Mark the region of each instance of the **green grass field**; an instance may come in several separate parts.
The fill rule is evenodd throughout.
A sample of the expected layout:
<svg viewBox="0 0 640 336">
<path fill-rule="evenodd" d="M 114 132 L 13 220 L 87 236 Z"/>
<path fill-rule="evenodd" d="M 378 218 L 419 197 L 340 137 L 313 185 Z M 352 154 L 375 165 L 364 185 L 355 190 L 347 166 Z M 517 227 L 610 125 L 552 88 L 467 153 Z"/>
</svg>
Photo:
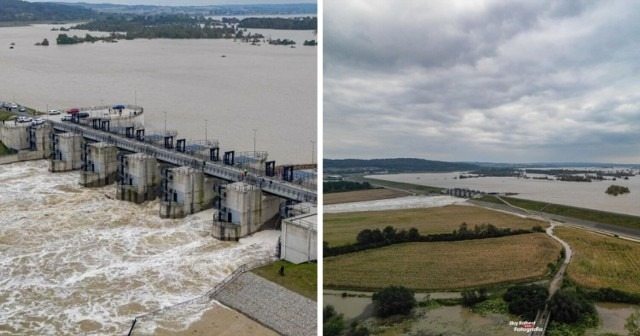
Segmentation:
<svg viewBox="0 0 640 336">
<path fill-rule="evenodd" d="M 383 228 L 390 225 L 398 229 L 409 229 L 413 227 L 417 228 L 421 234 L 448 233 L 458 228 L 461 223 L 466 222 L 471 229 L 475 225 L 490 223 L 500 228 L 529 229 L 536 225 L 547 227 L 547 223 L 521 217 L 479 207 L 473 206 L 450 205 L 444 207 L 380 211 L 325 214 L 324 219 L 324 241 L 328 242 L 330 246 L 339 246 L 354 243 L 359 232 L 365 229 Z"/>
<path fill-rule="evenodd" d="M 608 287 L 632 293 L 640 293 L 640 244 L 630 241 L 577 229 L 564 227 L 555 228 L 556 235 L 566 241 L 572 248 L 574 254 L 567 270 L 569 278 L 581 286 L 595 289 Z"/>
<path fill-rule="evenodd" d="M 501 197 L 513 205 L 533 211 L 541 211 L 546 213 L 607 224 L 640 229 L 640 217 L 588 209 L 549 203 L 521 199 L 510 197 Z M 500 200 L 492 196 L 485 196 L 480 199 L 482 201 L 503 204 Z"/>
<path fill-rule="evenodd" d="M 2 110 L 0 112 L 0 121 L 3 121 L 12 119 L 16 116 L 15 115 L 9 112 Z"/>
<path fill-rule="evenodd" d="M 253 272 L 269 280 L 315 301 L 317 300 L 317 263 L 312 263 L 294 264 L 281 260 L 254 270 Z M 285 269 L 284 276 L 279 275 L 279 270 L 282 265 Z"/>
<path fill-rule="evenodd" d="M 324 261 L 324 288 L 363 290 L 374 290 L 393 285 L 401 285 L 417 290 L 432 291 L 461 289 L 535 280 L 543 278 L 548 274 L 548 264 L 556 261 L 560 257 L 561 246 L 556 241 L 541 233 L 478 240 L 451 242 L 423 243 L 410 243 L 400 244 L 327 258 Z"/>
<path fill-rule="evenodd" d="M 434 194 L 432 193 L 441 194 L 442 188 L 406 183 L 389 181 L 377 179 L 361 177 L 362 181 L 366 181 L 379 186 L 398 189 L 406 190 L 406 191 L 418 194 Z"/>
</svg>

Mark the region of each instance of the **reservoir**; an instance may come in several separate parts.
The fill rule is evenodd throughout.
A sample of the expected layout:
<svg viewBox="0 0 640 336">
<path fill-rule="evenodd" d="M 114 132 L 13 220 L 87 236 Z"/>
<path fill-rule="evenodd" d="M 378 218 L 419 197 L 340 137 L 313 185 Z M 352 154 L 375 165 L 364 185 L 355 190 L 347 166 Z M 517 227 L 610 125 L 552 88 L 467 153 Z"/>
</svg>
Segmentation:
<svg viewBox="0 0 640 336">
<path fill-rule="evenodd" d="M 456 172 L 452 173 L 425 173 L 378 175 L 369 177 L 383 180 L 446 188 L 466 188 L 488 192 L 511 193 L 518 193 L 514 197 L 599 210 L 640 216 L 640 176 L 633 176 L 628 180 L 618 179 L 616 181 L 571 182 L 551 180 L 525 179 L 513 177 L 487 177 L 459 179 L 459 175 L 465 172 Z M 604 192 L 612 184 L 624 186 L 630 188 L 630 193 L 612 197 Z"/>
<path fill-rule="evenodd" d="M 313 31 L 262 30 L 249 30 L 274 39 L 291 39 L 297 42 L 296 48 L 263 44 L 256 46 L 231 40 L 212 39 L 202 40 L 122 40 L 117 43 L 102 43 L 59 46 L 54 42 L 60 32 L 50 30 L 61 25 L 34 25 L 34 26 L 0 28 L 0 100 L 10 100 L 42 110 L 124 103 L 137 104 L 145 107 L 145 124 L 149 129 L 164 130 L 165 116 L 168 129 L 175 129 L 183 136 L 193 139 L 204 139 L 206 134 L 207 139 L 219 139 L 222 150 L 253 151 L 253 129 L 256 129 L 256 149 L 268 151 L 277 164 L 294 163 L 310 163 L 312 154 L 312 140 L 316 141 L 317 79 L 317 48 L 302 45 L 304 41 L 317 39 Z M 35 42 L 41 42 L 45 37 L 51 42 L 49 47 L 34 46 Z M 73 30 L 65 34 L 83 36 L 88 32 Z M 15 42 L 15 49 L 9 49 L 9 44 Z"/>
</svg>

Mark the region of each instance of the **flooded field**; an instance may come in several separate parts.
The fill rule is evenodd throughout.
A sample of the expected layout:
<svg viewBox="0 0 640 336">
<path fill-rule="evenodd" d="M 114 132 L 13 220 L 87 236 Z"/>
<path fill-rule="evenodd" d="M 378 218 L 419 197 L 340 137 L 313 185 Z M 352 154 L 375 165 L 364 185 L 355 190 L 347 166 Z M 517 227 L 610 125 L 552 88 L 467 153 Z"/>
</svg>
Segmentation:
<svg viewBox="0 0 640 336">
<path fill-rule="evenodd" d="M 347 212 L 370 211 L 376 211 L 400 209 L 421 208 L 440 207 L 453 204 L 464 204 L 465 200 L 464 199 L 448 196 L 409 196 L 405 197 L 400 197 L 391 199 L 387 199 L 336 204 L 324 205 L 324 213 L 338 213 Z"/>
<path fill-rule="evenodd" d="M 0 62 L 3 80 L 0 84 L 0 100 L 12 100 L 38 109 L 79 107 L 125 103 L 142 105 L 145 109 L 145 122 L 149 129 L 164 130 L 165 113 L 168 127 L 189 138 L 199 140 L 205 138 L 205 120 L 207 120 L 207 139 L 219 139 L 222 150 L 253 151 L 253 129 L 257 129 L 257 150 L 266 150 L 280 163 L 307 163 L 311 160 L 312 140 L 316 140 L 317 70 L 317 48 L 301 46 L 304 40 L 317 39 L 313 31 L 251 30 L 272 38 L 293 39 L 298 43 L 296 48 L 264 44 L 259 46 L 228 40 L 123 40 L 116 43 L 102 43 L 59 46 L 54 43 L 59 32 L 51 30 L 53 25 L 36 25 L 27 27 L 0 27 Z M 52 43 L 49 47 L 34 46 L 35 42 L 41 42 L 45 37 Z M 66 34 L 84 36 L 88 31 L 71 31 Z M 9 45 L 14 42 L 16 49 L 9 49 Z"/>
<path fill-rule="evenodd" d="M 407 334 L 402 330 L 408 330 L 411 335 L 422 331 L 428 335 L 468 335 L 487 336 L 492 335 L 507 336 L 520 335 L 507 325 L 510 320 L 518 320 L 518 318 L 502 314 L 493 313 L 481 315 L 459 305 L 452 306 L 442 306 L 430 309 L 418 308 L 414 318 L 387 329 L 385 335 L 402 335 Z M 324 291 L 324 305 L 331 305 L 335 307 L 337 312 L 343 314 L 346 320 L 354 320 L 365 321 L 366 325 L 373 326 L 373 305 L 371 299 L 372 292 L 334 291 Z M 588 336 L 602 335 L 604 333 L 611 333 L 623 335 L 627 333 L 624 326 L 626 320 L 632 312 L 640 307 L 626 304 L 596 303 L 596 308 L 601 322 L 599 327 L 587 331 Z M 448 292 L 429 293 L 430 298 L 448 299 L 461 297 L 459 293 Z M 427 294 L 423 293 L 415 293 L 418 301 L 424 300 Z M 348 293 L 347 297 L 341 294 Z"/>
<path fill-rule="evenodd" d="M 124 335 L 135 316 L 199 296 L 204 293 L 242 264 L 258 260 L 268 260 L 274 255 L 279 231 L 264 231 L 235 243 L 217 241 L 209 236 L 207 221 L 195 215 L 179 220 L 159 219 L 157 202 L 138 205 L 113 199 L 115 186 L 91 189 L 78 186 L 79 172 L 52 174 L 47 172 L 46 160 L 0 166 L 0 335 L 58 335 L 62 334 L 109 335 Z M 174 328 L 184 328 L 203 313 L 201 309 L 195 309 L 192 314 L 186 314 Z"/>
<path fill-rule="evenodd" d="M 581 182 L 568 182 L 547 180 L 525 179 L 510 177 L 489 177 L 458 179 L 460 172 L 450 173 L 397 174 L 368 176 L 372 178 L 384 180 L 445 188 L 468 188 L 487 192 L 518 193 L 515 197 L 533 200 L 567 205 L 620 213 L 640 216 L 640 176 L 633 176 L 628 180 Z M 613 184 L 629 187 L 631 193 L 622 195 L 614 196 L 606 194 L 605 190 Z"/>
</svg>

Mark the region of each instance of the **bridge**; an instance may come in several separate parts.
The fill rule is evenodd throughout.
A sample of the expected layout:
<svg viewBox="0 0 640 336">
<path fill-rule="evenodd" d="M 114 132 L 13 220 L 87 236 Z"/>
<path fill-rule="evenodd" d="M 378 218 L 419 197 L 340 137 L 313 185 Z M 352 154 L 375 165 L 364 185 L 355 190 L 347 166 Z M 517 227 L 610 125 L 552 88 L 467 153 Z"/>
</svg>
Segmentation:
<svg viewBox="0 0 640 336">
<path fill-rule="evenodd" d="M 134 138 L 128 138 L 119 134 L 110 133 L 101 129 L 96 129 L 76 123 L 65 121 L 48 120 L 55 131 L 66 132 L 78 134 L 87 139 L 110 144 L 127 151 L 135 153 L 142 153 L 153 156 L 158 160 L 178 166 L 185 166 L 200 170 L 210 176 L 232 182 L 237 182 L 241 181 L 258 186 L 264 192 L 286 199 L 298 202 L 309 202 L 314 203 L 318 200 L 316 190 L 271 176 L 267 176 L 251 171 L 216 161 L 205 160 L 198 157 L 159 146 L 146 143 Z"/>
</svg>

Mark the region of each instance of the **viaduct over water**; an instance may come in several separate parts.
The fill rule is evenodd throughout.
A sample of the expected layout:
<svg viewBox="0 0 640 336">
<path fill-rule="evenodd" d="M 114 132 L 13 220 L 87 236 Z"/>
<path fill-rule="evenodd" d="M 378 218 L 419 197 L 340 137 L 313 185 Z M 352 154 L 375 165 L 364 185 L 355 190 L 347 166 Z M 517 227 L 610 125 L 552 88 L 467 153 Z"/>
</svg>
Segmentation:
<svg viewBox="0 0 640 336">
<path fill-rule="evenodd" d="M 80 184 L 87 187 L 97 187 L 117 183 L 116 199 L 138 203 L 158 198 L 160 202 L 159 215 L 164 218 L 180 218 L 203 210 L 212 209 L 212 236 L 224 240 L 236 240 L 259 230 L 266 225 L 274 224 L 287 212 L 288 206 L 299 203 L 317 203 L 316 173 L 306 168 L 289 165 L 277 166 L 275 161 L 267 161 L 267 152 L 238 152 L 231 150 L 222 152 L 216 140 L 194 141 L 178 137 L 175 131 L 150 132 L 143 127 L 143 108 L 135 106 L 116 105 L 97 108 L 76 109 L 71 117 L 52 116 L 46 120 L 26 122 L 6 122 L 0 125 L 0 141 L 17 153 L 0 159 L 0 164 L 27 160 L 48 159 L 50 172 L 81 170 Z"/>
</svg>

